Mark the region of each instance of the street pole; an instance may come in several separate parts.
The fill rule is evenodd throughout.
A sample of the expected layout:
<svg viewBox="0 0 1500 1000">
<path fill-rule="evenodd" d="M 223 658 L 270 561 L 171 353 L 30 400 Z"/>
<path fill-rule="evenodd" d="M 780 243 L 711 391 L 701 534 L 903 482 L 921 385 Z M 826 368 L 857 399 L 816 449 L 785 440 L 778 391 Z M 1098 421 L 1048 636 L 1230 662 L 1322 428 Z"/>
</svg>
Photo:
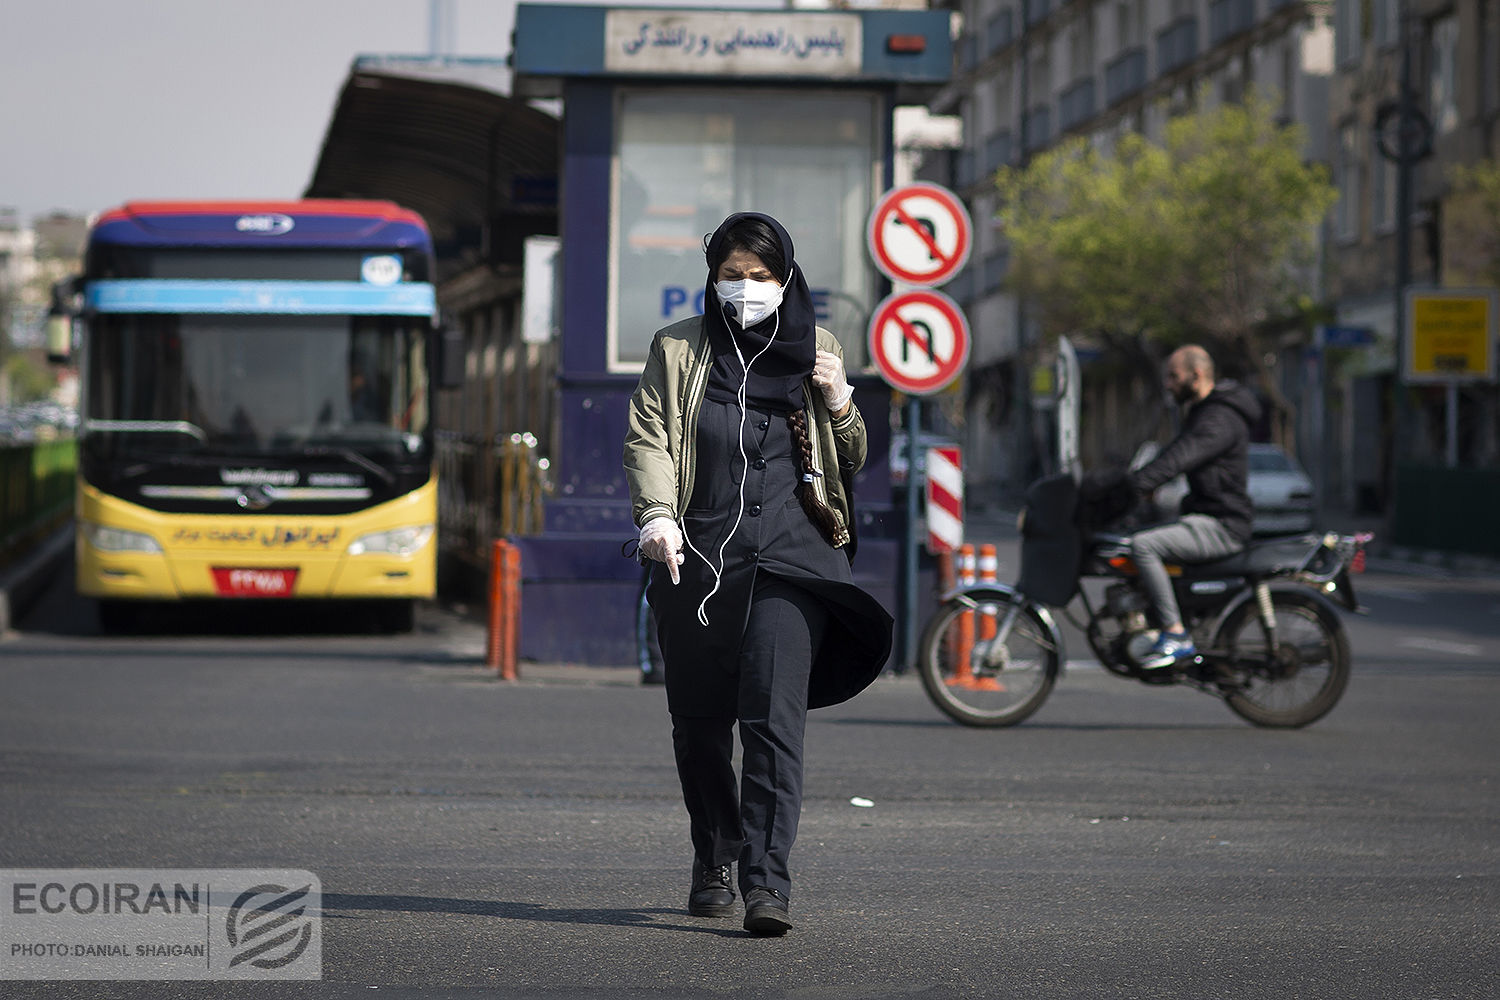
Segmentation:
<svg viewBox="0 0 1500 1000">
<path fill-rule="evenodd" d="M 905 444 L 907 456 L 906 497 L 906 531 L 902 596 L 902 631 L 903 647 L 902 670 L 917 667 L 918 625 L 917 613 L 918 595 L 918 565 L 920 542 L 922 535 L 919 491 L 923 482 L 918 475 L 918 460 L 920 440 L 921 398 L 914 394 L 907 394 L 905 419 L 907 435 Z"/>
<path fill-rule="evenodd" d="M 1386 506 L 1393 525 L 1396 519 L 1395 502 L 1398 463 L 1409 451 L 1407 444 L 1412 418 L 1409 392 L 1404 379 L 1410 336 L 1406 313 L 1406 291 L 1411 282 L 1411 227 L 1413 174 L 1416 164 L 1432 152 L 1432 128 L 1430 122 L 1416 104 L 1412 80 L 1413 16 L 1410 8 L 1411 0 L 1406 0 L 1402 7 L 1399 94 L 1395 99 L 1385 101 L 1377 108 L 1375 126 L 1378 147 L 1382 155 L 1397 165 L 1395 272 L 1393 294 L 1393 340 L 1395 377 L 1394 426 L 1385 441 L 1386 466 L 1385 470 Z"/>
<path fill-rule="evenodd" d="M 1394 293 L 1395 320 L 1394 325 L 1396 420 L 1388 469 L 1392 485 L 1396 479 L 1396 464 L 1404 456 L 1404 432 L 1408 422 L 1408 394 L 1404 379 L 1409 333 L 1407 329 L 1405 294 L 1411 279 L 1411 212 L 1413 167 L 1409 115 L 1412 110 L 1411 89 L 1412 66 L 1409 10 L 1404 9 L 1402 19 L 1402 48 L 1400 78 L 1396 205 L 1397 223 Z M 1394 502 L 1393 490 L 1389 498 Z"/>
</svg>

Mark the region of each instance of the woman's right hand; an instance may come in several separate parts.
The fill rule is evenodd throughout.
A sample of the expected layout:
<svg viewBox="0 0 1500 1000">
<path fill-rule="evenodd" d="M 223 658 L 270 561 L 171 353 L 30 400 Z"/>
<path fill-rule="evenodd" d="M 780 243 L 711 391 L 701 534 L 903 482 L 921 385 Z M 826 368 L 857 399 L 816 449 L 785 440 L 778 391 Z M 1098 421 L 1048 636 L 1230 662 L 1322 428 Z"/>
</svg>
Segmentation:
<svg viewBox="0 0 1500 1000">
<path fill-rule="evenodd" d="M 665 563 L 674 585 L 680 583 L 679 566 L 686 559 L 682 552 L 683 544 L 682 534 L 673 519 L 662 514 L 646 522 L 640 529 L 639 549 L 647 558 Z"/>
</svg>

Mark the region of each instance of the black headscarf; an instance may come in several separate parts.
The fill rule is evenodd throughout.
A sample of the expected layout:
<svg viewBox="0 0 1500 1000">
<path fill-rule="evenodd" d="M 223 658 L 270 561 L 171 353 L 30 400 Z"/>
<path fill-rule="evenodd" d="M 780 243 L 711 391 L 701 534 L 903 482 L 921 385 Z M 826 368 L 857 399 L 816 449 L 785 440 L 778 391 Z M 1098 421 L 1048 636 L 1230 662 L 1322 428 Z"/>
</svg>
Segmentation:
<svg viewBox="0 0 1500 1000">
<path fill-rule="evenodd" d="M 760 213 L 737 213 L 728 217 L 708 240 L 706 258 L 715 263 L 727 255 L 724 245 L 728 231 L 737 223 L 750 217 L 766 223 L 778 238 L 791 274 L 783 282 L 783 298 L 776 314 L 744 330 L 726 318 L 716 292 L 716 265 L 708 274 L 705 293 L 705 322 L 714 356 L 706 394 L 717 402 L 736 402 L 738 389 L 746 374 L 735 351 L 735 340 L 750 370 L 746 382 L 746 405 L 765 410 L 789 412 L 804 408 L 803 380 L 813 369 L 816 345 L 814 305 L 801 268 L 796 264 L 791 237 L 776 219 Z"/>
</svg>

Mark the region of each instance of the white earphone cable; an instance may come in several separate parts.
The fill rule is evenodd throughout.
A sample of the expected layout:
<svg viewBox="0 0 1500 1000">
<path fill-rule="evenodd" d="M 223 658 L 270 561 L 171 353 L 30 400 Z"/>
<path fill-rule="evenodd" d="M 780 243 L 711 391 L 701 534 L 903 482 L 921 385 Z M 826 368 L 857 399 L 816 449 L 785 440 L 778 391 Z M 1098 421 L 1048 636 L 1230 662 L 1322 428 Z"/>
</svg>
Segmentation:
<svg viewBox="0 0 1500 1000">
<path fill-rule="evenodd" d="M 704 560 L 714 574 L 715 580 L 713 587 L 700 603 L 696 613 L 699 623 L 705 627 L 710 624 L 705 610 L 707 602 L 720 588 L 727 546 L 742 520 L 745 507 L 745 481 L 748 474 L 748 458 L 744 443 L 744 432 L 747 421 L 747 396 L 748 378 L 751 366 L 770 348 L 779 332 L 779 308 L 775 314 L 775 322 L 772 333 L 765 346 L 746 363 L 737 341 L 731 331 L 731 338 L 737 358 L 741 362 L 743 373 L 741 384 L 737 391 L 737 400 L 741 413 L 737 437 L 742 463 L 742 473 L 739 484 L 738 511 L 734 522 L 718 549 L 718 561 L 717 566 L 699 551 L 688 536 L 685 523 L 680 525 L 685 544 L 695 554 Z"/>
</svg>

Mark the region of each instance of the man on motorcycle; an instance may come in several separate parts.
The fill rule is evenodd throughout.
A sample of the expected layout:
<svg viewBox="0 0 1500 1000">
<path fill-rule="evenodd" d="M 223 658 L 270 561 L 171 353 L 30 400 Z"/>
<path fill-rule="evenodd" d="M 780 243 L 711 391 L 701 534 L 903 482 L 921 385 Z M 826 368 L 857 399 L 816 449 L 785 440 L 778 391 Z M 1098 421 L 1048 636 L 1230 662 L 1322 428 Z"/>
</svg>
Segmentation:
<svg viewBox="0 0 1500 1000">
<path fill-rule="evenodd" d="M 1180 506 L 1181 519 L 1134 534 L 1132 541 L 1135 563 L 1162 630 L 1141 666 L 1148 668 L 1163 668 L 1197 655 L 1193 641 L 1183 623 L 1164 562 L 1191 563 L 1223 558 L 1242 550 L 1250 538 L 1253 506 L 1247 491 L 1247 450 L 1250 423 L 1259 418 L 1262 406 L 1248 388 L 1228 380 L 1216 384 L 1213 361 L 1203 347 L 1187 344 L 1170 354 L 1164 371 L 1164 387 L 1188 413 L 1178 434 L 1152 461 L 1130 475 L 1130 484 L 1138 495 L 1146 495 L 1181 473 L 1186 475 L 1189 491 Z"/>
</svg>

